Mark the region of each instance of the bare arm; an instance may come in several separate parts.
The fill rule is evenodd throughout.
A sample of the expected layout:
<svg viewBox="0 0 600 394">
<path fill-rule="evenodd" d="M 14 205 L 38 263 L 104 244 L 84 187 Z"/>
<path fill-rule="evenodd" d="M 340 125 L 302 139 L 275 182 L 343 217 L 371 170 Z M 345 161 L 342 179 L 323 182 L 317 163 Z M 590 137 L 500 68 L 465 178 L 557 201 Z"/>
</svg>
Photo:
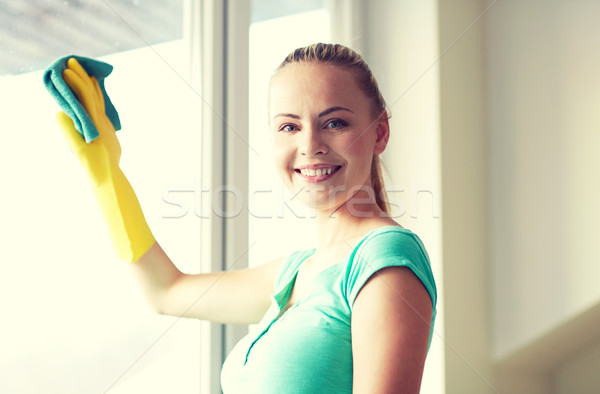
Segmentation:
<svg viewBox="0 0 600 394">
<path fill-rule="evenodd" d="M 353 389 L 355 393 L 419 393 L 425 359 L 426 358 L 432 312 L 431 298 L 423 285 L 410 269 L 403 267 L 388 267 L 373 275 L 361 290 L 354 303 L 352 317 L 352 342 L 354 373 Z"/>
<path fill-rule="evenodd" d="M 283 259 L 275 260 L 257 267 L 238 270 L 201 274 L 183 274 L 174 264 L 156 242 L 140 259 L 132 265 L 150 302 L 159 313 L 176 316 L 202 319 L 220 323 L 249 324 L 258 322 L 269 307 L 276 273 Z"/>
</svg>

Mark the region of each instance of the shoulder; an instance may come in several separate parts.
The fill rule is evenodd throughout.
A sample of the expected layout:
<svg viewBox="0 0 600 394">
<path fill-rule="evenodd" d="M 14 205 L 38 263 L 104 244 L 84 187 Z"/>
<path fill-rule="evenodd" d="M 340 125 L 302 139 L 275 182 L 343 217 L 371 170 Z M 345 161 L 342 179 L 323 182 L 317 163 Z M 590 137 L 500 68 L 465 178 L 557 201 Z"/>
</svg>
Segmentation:
<svg viewBox="0 0 600 394">
<path fill-rule="evenodd" d="M 360 290 L 373 274 L 385 268 L 392 267 L 405 267 L 411 270 L 425 287 L 430 295 L 432 303 L 435 307 L 437 299 L 437 292 L 428 254 L 420 238 L 412 232 L 399 226 L 384 226 L 371 231 L 357 244 L 353 251 L 346 274 L 348 297 L 349 304 L 352 305 Z"/>
<path fill-rule="evenodd" d="M 371 231 L 361 240 L 355 249 L 357 257 L 365 259 L 370 259 L 384 257 L 403 257 L 407 259 L 429 263 L 429 258 L 424 245 L 418 236 L 411 231 L 400 226 L 384 226 Z"/>
</svg>

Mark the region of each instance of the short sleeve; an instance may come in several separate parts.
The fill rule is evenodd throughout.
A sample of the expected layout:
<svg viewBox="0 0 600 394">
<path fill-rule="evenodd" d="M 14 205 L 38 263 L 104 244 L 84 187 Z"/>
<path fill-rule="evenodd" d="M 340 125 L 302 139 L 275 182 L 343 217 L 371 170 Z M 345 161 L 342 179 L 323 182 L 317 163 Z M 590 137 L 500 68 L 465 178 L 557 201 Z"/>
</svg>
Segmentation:
<svg viewBox="0 0 600 394">
<path fill-rule="evenodd" d="M 400 228 L 387 229 L 383 231 L 374 232 L 361 243 L 356 249 L 347 270 L 346 287 L 346 293 L 348 305 L 351 309 L 360 290 L 372 275 L 381 269 L 394 266 L 408 267 L 421 281 L 427 290 L 431 298 L 434 314 L 437 300 L 437 292 L 427 253 L 421 241 L 413 232 Z"/>
</svg>

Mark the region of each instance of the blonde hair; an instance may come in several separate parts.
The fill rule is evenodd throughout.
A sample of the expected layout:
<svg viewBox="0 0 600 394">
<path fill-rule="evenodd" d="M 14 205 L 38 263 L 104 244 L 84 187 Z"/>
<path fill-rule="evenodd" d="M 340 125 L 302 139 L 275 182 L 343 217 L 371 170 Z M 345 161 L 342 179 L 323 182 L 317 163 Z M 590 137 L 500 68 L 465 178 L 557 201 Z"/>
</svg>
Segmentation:
<svg viewBox="0 0 600 394">
<path fill-rule="evenodd" d="M 289 64 L 301 62 L 324 64 L 336 66 L 351 72 L 354 76 L 358 86 L 371 103 L 371 112 L 374 120 L 381 116 L 387 116 L 386 105 L 377 83 L 369 67 L 360 54 L 345 46 L 338 44 L 317 43 L 308 46 L 296 49 L 290 53 L 278 67 L 276 73 L 284 68 Z M 376 202 L 380 209 L 386 213 L 389 213 L 389 206 L 385 190 L 381 164 L 378 155 L 373 155 L 371 167 L 371 180 Z"/>
</svg>

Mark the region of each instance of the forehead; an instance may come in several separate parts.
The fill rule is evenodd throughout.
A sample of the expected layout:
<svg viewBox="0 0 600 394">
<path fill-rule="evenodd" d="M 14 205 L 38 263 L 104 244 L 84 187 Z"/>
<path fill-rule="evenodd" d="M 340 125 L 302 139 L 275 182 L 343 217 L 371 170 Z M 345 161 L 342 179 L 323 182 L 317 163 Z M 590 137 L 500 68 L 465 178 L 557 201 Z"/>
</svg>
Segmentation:
<svg viewBox="0 0 600 394">
<path fill-rule="evenodd" d="M 349 71 L 342 68 L 330 65 L 307 63 L 291 63 L 276 73 L 272 78 L 269 90 L 269 106 L 271 110 L 284 106 L 302 106 L 306 105 L 323 106 L 341 105 L 351 107 L 363 106 L 367 103 L 367 99 L 359 88 L 354 75 Z"/>
</svg>

